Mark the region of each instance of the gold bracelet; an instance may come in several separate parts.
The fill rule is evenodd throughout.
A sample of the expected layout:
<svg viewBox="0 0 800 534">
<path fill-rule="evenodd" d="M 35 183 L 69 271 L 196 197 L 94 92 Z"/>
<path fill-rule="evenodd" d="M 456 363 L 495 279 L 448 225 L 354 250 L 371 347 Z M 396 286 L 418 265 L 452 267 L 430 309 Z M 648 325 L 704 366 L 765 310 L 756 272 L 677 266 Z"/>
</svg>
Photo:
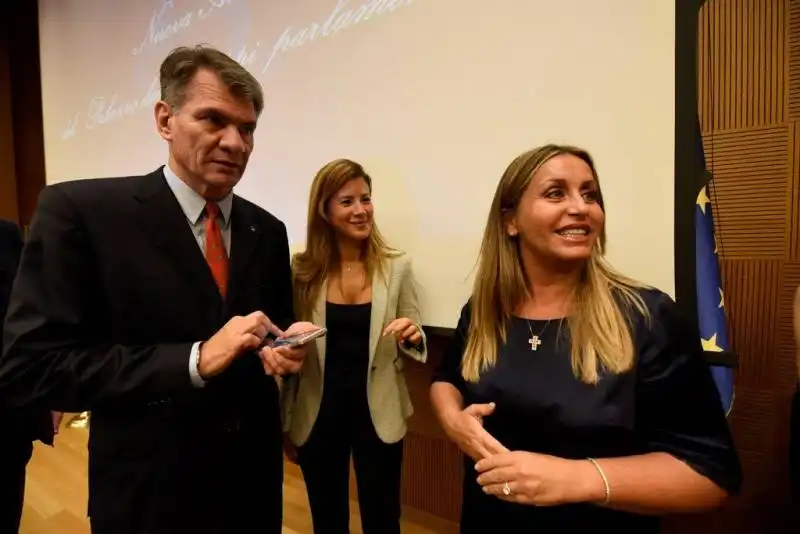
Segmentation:
<svg viewBox="0 0 800 534">
<path fill-rule="evenodd" d="M 602 504 L 606 505 L 610 502 L 611 496 L 610 484 L 602 468 L 598 462 L 593 458 L 590 457 L 586 459 L 591 462 L 594 466 L 600 475 L 604 483 L 605 494 L 605 498 Z"/>
</svg>

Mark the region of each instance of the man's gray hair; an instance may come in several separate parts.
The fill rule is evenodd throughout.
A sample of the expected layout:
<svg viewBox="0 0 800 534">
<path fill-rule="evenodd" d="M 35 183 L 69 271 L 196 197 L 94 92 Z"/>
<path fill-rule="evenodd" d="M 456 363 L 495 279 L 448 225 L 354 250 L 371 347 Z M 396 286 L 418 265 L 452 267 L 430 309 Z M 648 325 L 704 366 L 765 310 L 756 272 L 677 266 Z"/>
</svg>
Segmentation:
<svg viewBox="0 0 800 534">
<path fill-rule="evenodd" d="M 256 78 L 241 65 L 226 54 L 212 47 L 204 45 L 198 45 L 194 47 L 180 47 L 172 50 L 162 63 L 160 67 L 160 81 L 161 99 L 169 104 L 173 109 L 177 109 L 184 103 L 186 96 L 186 89 L 199 69 L 208 69 L 215 72 L 235 97 L 248 99 L 252 104 L 257 116 L 260 116 L 264 106 L 263 92 L 260 84 Z"/>
</svg>

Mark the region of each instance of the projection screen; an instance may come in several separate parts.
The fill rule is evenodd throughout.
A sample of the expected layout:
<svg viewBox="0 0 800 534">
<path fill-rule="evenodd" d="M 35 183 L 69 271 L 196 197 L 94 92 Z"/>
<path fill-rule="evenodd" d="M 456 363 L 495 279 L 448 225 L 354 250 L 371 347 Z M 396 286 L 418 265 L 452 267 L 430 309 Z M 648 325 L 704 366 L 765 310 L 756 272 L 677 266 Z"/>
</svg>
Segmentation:
<svg viewBox="0 0 800 534">
<path fill-rule="evenodd" d="M 587 148 L 596 159 L 606 203 L 610 261 L 623 272 L 674 294 L 673 200 L 674 196 L 674 3 L 627 0 L 161 0 L 118 2 L 103 0 L 40 0 L 40 37 L 47 182 L 148 173 L 166 162 L 167 148 L 154 129 L 153 106 L 159 97 L 157 73 L 161 60 L 175 46 L 209 43 L 231 54 L 255 74 L 264 87 L 266 106 L 257 130 L 254 154 L 237 192 L 285 221 L 293 251 L 303 247 L 309 186 L 316 171 L 328 160 L 344 156 L 361 162 L 374 179 L 375 219 L 391 244 L 412 254 L 425 325 L 453 328 L 470 290 L 476 258 L 492 194 L 506 165 L 521 152 L 546 142 L 566 142 Z"/>
</svg>

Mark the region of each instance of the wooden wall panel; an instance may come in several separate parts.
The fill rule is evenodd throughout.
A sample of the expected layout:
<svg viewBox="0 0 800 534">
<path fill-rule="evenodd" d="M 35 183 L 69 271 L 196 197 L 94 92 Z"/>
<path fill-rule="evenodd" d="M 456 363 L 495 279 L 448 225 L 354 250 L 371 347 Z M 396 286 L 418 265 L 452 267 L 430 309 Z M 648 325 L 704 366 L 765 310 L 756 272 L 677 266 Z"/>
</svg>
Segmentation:
<svg viewBox="0 0 800 534">
<path fill-rule="evenodd" d="M 732 347 L 739 357 L 740 361 L 736 376 L 736 384 L 741 387 L 762 388 L 770 388 L 776 379 L 777 374 L 774 364 L 777 353 L 777 340 L 774 335 L 778 314 L 777 301 L 781 270 L 779 260 L 722 260 L 722 275 L 725 297 L 725 308 L 727 313 Z M 739 402 L 735 403 L 734 414 L 738 412 Z"/>
<path fill-rule="evenodd" d="M 698 82 L 699 108 L 707 165 L 715 177 L 711 192 L 732 346 L 739 357 L 734 405 L 730 420 L 746 476 L 742 495 L 710 522 L 673 530 L 677 532 L 732 533 L 795 533 L 788 491 L 788 424 L 790 399 L 798 380 L 791 328 L 791 297 L 800 283 L 800 171 L 800 136 L 797 129 L 800 118 L 800 0 L 708 0 L 700 11 L 698 43 Z"/>
<path fill-rule="evenodd" d="M 723 514 L 722 529 L 712 531 L 713 534 L 749 534 L 759 532 L 780 534 L 789 532 L 767 526 L 774 518 L 787 517 L 786 494 L 778 484 L 778 466 L 782 464 L 774 453 L 774 439 L 782 422 L 778 416 L 779 399 L 777 395 L 768 389 L 739 387 L 737 391 L 737 408 L 731 418 L 731 424 L 739 451 L 745 480 L 740 497 L 729 505 Z"/>
<path fill-rule="evenodd" d="M 790 167 L 791 177 L 789 181 L 789 189 L 787 197 L 788 227 L 787 246 L 789 259 L 795 260 L 800 259 L 800 225 L 800 132 L 798 132 L 797 123 L 791 122 L 794 128 L 793 147 L 790 159 Z M 798 27 L 798 34 L 800 34 L 800 27 Z M 798 55 L 800 55 L 800 49 L 798 49 Z M 796 3 L 800 6 L 800 1 Z"/>
<path fill-rule="evenodd" d="M 463 468 L 463 456 L 457 447 L 447 438 L 433 413 L 429 398 L 429 391 L 432 372 L 438 365 L 448 342 L 446 338 L 434 335 L 428 335 L 429 356 L 426 365 L 407 360 L 404 371 L 415 412 L 408 422 L 409 430 L 405 439 L 403 480 L 401 497 L 403 504 L 456 523 L 460 520 Z"/>
<path fill-rule="evenodd" d="M 775 333 L 777 341 L 777 355 L 775 363 L 776 377 L 774 390 L 777 395 L 776 414 L 779 422 L 774 439 L 773 455 L 776 460 L 776 478 L 773 485 L 778 499 L 783 499 L 783 503 L 788 506 L 787 500 L 789 493 L 788 461 L 789 455 L 789 427 L 786 423 L 791 416 L 791 408 L 792 394 L 797 384 L 798 371 L 796 346 L 794 338 L 793 307 L 795 292 L 800 285 L 800 261 L 783 261 L 781 267 L 781 275 L 777 305 L 778 311 Z M 795 509 L 795 517 L 798 522 L 795 531 L 800 533 L 800 510 Z M 800 228 L 795 227 L 795 233 L 800 232 Z"/>
<path fill-rule="evenodd" d="M 789 7 L 788 33 L 787 46 L 788 51 L 787 72 L 788 77 L 787 114 L 789 120 L 800 120 L 800 2 L 792 1 Z"/>
<path fill-rule="evenodd" d="M 463 468 L 462 455 L 457 447 L 448 440 L 426 436 L 418 433 L 410 432 L 405 439 L 404 456 L 404 467 L 402 493 L 402 502 L 422 511 L 437 515 L 451 521 L 456 522 L 460 520 Z"/>
<path fill-rule="evenodd" d="M 39 194 L 45 185 L 45 165 L 39 46 L 38 19 L 38 2 L 20 2 L 20 10 L 9 13 L 10 17 L 9 47 L 11 64 L 11 74 L 13 83 L 12 102 L 14 113 L 14 142 L 19 222 L 25 228 L 31 222 Z"/>
<path fill-rule="evenodd" d="M 11 50 L 10 37 L 6 27 L 6 21 L 10 26 L 10 20 L 4 17 L 3 23 L 0 27 L 0 218 L 18 223 L 19 213 L 17 199 L 18 193 L 15 160 L 15 145 L 12 108 Z"/>
<path fill-rule="evenodd" d="M 789 0 L 708 0 L 700 11 L 698 34 L 698 68 L 700 116 L 703 132 L 783 123 L 785 115 L 787 86 L 786 81 L 786 18 L 789 8 Z"/>
<path fill-rule="evenodd" d="M 782 262 L 781 269 L 781 277 L 779 285 L 778 302 L 777 333 L 776 340 L 778 356 L 776 364 L 776 384 L 782 392 L 786 393 L 791 391 L 797 383 L 797 362 L 796 345 L 794 341 L 793 312 L 793 305 L 796 288 L 800 287 L 800 261 L 795 260 Z M 800 229 L 795 227 L 794 235 L 800 233 Z"/>
<path fill-rule="evenodd" d="M 709 194 L 714 204 L 714 216 L 717 229 L 717 243 L 720 254 L 725 257 L 783 257 L 787 243 L 787 192 L 790 187 L 790 156 L 793 151 L 793 125 L 782 125 L 712 132 L 704 134 L 704 144 L 707 166 L 715 178 Z"/>
<path fill-rule="evenodd" d="M 0 18 L 0 217 L 19 223 L 24 227 L 31 221 L 39 193 L 45 187 L 45 172 L 38 28 L 38 3 L 34 2 L 20 2 L 17 10 L 10 11 Z"/>
<path fill-rule="evenodd" d="M 404 372 L 415 412 L 408 422 L 408 431 L 404 440 L 404 448 L 401 499 L 405 514 L 415 514 L 421 512 L 442 519 L 437 524 L 437 532 L 457 533 L 460 518 L 463 469 L 462 455 L 458 448 L 447 438 L 436 419 L 429 400 L 429 388 L 433 370 L 437 367 L 448 339 L 435 335 L 428 335 L 429 358 L 425 365 L 407 359 Z M 349 488 L 351 499 L 357 499 L 357 484 L 353 462 L 351 461 Z"/>
<path fill-rule="evenodd" d="M 777 396 L 767 389 L 738 386 L 736 393 L 737 410 L 731 415 L 731 422 L 735 435 L 737 445 L 743 457 L 759 463 L 773 457 L 765 453 L 767 445 L 775 434 L 778 423 L 777 416 Z M 765 489 L 765 484 L 759 482 L 770 476 L 769 470 L 761 470 L 745 469 L 747 481 L 744 491 L 745 495 L 761 492 Z"/>
</svg>

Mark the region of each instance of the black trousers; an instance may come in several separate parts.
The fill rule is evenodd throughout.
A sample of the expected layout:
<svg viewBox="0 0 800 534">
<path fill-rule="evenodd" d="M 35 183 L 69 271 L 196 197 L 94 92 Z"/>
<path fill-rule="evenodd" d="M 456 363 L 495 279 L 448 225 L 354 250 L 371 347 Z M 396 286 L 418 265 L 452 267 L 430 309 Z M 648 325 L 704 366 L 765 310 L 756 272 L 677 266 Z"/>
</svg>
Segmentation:
<svg viewBox="0 0 800 534">
<path fill-rule="evenodd" d="M 353 459 L 363 534 L 400 534 L 400 497 L 403 450 L 403 442 L 388 444 L 380 440 L 375 431 L 369 412 L 365 392 L 360 394 L 329 388 L 324 394 L 318 418 L 306 443 L 298 449 L 298 459 L 307 488 L 315 534 L 349 534 L 349 478 L 351 452 Z"/>
<path fill-rule="evenodd" d="M 89 451 L 89 511 L 93 534 L 280 534 L 282 530 L 282 507 L 283 457 L 281 429 L 276 398 L 274 403 L 253 403 L 252 412 L 226 416 L 199 409 L 194 416 L 204 418 L 205 426 L 182 412 L 173 417 L 155 409 L 153 414 L 138 413 L 135 418 L 120 411 L 93 412 Z"/>
<path fill-rule="evenodd" d="M 29 439 L 25 439 L 12 433 L 0 439 L 0 533 L 7 534 L 16 534 L 19 529 L 24 497 L 27 464 L 31 458 L 33 445 Z"/>
</svg>

